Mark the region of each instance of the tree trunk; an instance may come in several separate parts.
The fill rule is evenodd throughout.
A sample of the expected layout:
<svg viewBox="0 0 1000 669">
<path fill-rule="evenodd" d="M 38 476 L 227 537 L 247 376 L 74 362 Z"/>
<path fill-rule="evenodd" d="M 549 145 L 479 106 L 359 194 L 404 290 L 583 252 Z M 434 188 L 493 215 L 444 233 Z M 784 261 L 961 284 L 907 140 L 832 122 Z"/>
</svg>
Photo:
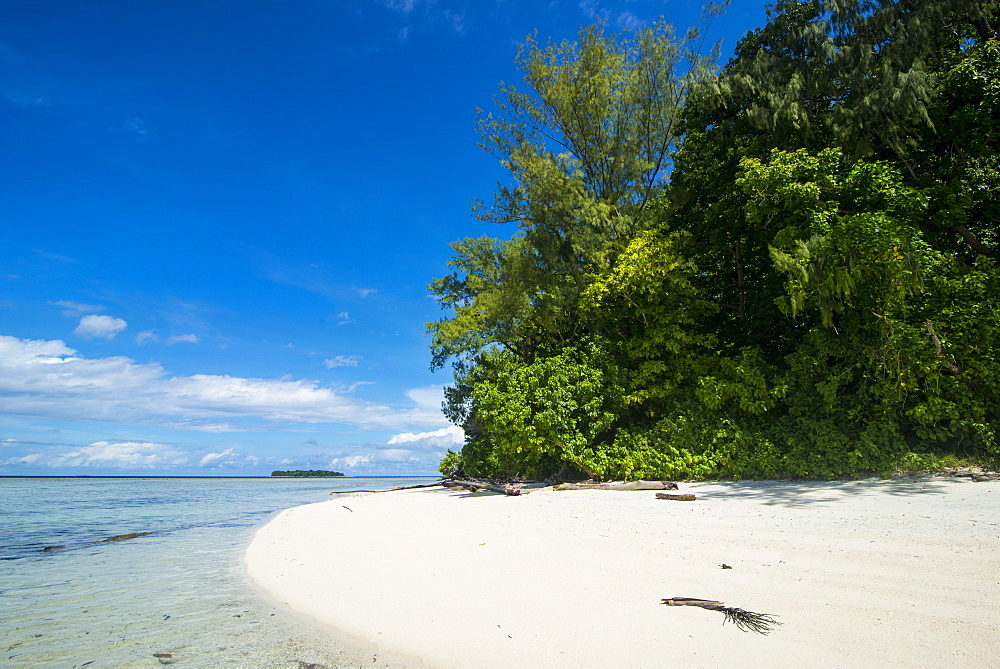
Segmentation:
<svg viewBox="0 0 1000 669">
<path fill-rule="evenodd" d="M 654 490 L 677 490 L 677 484 L 669 481 L 639 481 L 619 483 L 583 483 L 579 484 L 569 483 L 565 483 L 554 486 L 554 490 L 614 490 L 621 491 Z"/>
</svg>

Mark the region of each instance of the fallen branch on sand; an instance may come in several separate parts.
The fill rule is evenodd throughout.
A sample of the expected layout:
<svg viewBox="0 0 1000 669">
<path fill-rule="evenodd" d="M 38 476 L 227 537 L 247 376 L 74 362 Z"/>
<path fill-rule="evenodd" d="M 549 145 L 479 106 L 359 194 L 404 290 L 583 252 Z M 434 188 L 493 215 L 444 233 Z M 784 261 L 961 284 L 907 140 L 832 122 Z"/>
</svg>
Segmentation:
<svg viewBox="0 0 1000 669">
<path fill-rule="evenodd" d="M 766 635 L 781 623 L 777 621 L 769 614 L 762 614 L 748 611 L 734 607 L 725 607 L 723 602 L 693 598 L 675 597 L 676 598 L 662 599 L 662 603 L 671 606 L 696 606 L 707 609 L 719 611 L 725 614 L 723 625 L 727 621 L 733 622 L 743 632 L 751 631 Z"/>
<path fill-rule="evenodd" d="M 553 490 L 614 490 L 618 491 L 669 490 L 674 490 L 678 489 L 676 483 L 669 481 L 648 481 L 638 480 L 629 482 L 619 483 L 614 482 L 610 483 L 564 483 L 553 486 Z"/>
<path fill-rule="evenodd" d="M 420 484 L 408 486 L 404 486 L 386 489 L 373 490 L 367 489 L 345 490 L 339 490 L 330 492 L 329 495 L 344 494 L 367 493 L 376 493 L 423 488 L 442 486 L 444 482 L 442 481 L 437 481 L 437 482 L 426 484 Z"/>
<path fill-rule="evenodd" d="M 341 494 L 368 493 L 376 493 L 434 487 L 461 487 L 471 491 L 484 490 L 502 493 L 511 496 L 515 496 L 529 493 L 518 486 L 512 485 L 500 485 L 484 481 L 468 479 L 445 479 L 429 484 L 422 484 L 378 490 L 340 490 L 331 492 L 330 495 Z"/>
<path fill-rule="evenodd" d="M 679 501 L 695 501 L 697 497 L 693 494 L 676 494 L 660 493 L 656 493 L 656 499 Z"/>
<path fill-rule="evenodd" d="M 469 480 L 452 480 L 441 482 L 441 485 L 447 487 L 461 487 L 474 492 L 478 490 L 485 490 L 502 493 L 506 495 L 515 496 L 528 493 L 530 491 L 524 491 L 519 487 L 508 485 L 503 486 L 485 482 Z"/>
</svg>

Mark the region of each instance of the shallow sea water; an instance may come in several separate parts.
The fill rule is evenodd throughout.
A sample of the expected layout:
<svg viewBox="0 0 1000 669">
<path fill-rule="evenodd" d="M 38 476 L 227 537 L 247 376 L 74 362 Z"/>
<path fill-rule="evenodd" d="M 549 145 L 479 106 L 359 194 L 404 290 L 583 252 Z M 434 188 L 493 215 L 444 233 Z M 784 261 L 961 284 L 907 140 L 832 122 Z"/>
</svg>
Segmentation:
<svg viewBox="0 0 1000 669">
<path fill-rule="evenodd" d="M 330 499 L 329 492 L 340 489 L 378 489 L 421 483 L 427 479 L 167 478 L 80 478 L 0 478 L 0 665 L 77 667 L 182 665 L 189 666 L 301 667 L 306 665 L 379 667 L 399 664 L 399 658 L 380 657 L 374 648 L 295 615 L 252 588 L 241 557 L 255 530 L 285 508 Z M 154 533 L 123 541 L 93 543 L 134 531 Z M 44 552 L 49 545 L 65 547 Z"/>
</svg>

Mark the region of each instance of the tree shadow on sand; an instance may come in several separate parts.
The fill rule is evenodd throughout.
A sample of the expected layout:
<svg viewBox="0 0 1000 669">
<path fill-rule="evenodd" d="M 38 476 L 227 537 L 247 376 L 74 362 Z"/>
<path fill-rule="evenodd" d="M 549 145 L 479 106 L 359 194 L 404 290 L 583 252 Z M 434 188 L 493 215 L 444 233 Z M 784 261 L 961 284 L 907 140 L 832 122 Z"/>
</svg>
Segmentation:
<svg viewBox="0 0 1000 669">
<path fill-rule="evenodd" d="M 922 476 L 918 477 L 898 477 L 890 479 L 868 479 L 844 481 L 745 481 L 732 482 L 721 481 L 681 484 L 689 492 L 699 493 L 698 487 L 705 485 L 723 488 L 708 490 L 700 493 L 704 499 L 725 499 L 754 500 L 766 505 L 797 507 L 827 503 L 835 503 L 847 499 L 878 495 L 890 495 L 896 497 L 909 497 L 946 494 L 957 485 L 970 486 L 999 486 L 1000 481 L 973 483 L 966 477 L 948 476 Z"/>
</svg>

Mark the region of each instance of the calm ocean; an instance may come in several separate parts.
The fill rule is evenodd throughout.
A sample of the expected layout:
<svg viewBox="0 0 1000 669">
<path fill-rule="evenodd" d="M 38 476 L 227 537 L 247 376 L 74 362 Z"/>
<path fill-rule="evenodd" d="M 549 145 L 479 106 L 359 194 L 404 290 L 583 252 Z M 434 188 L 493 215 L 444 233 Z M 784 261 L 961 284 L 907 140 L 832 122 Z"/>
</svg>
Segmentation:
<svg viewBox="0 0 1000 669">
<path fill-rule="evenodd" d="M 158 666 L 169 663 L 191 666 L 379 666 L 383 664 L 368 648 L 352 640 L 338 639 L 310 621 L 299 619 L 253 589 L 245 574 L 242 555 L 255 530 L 284 508 L 330 499 L 331 490 L 385 488 L 424 482 L 426 479 L 166 478 L 0 478 L 0 664 L 11 666 Z M 93 543 L 135 531 L 154 534 L 116 542 Z M 43 551 L 51 545 L 65 548 Z"/>
</svg>

